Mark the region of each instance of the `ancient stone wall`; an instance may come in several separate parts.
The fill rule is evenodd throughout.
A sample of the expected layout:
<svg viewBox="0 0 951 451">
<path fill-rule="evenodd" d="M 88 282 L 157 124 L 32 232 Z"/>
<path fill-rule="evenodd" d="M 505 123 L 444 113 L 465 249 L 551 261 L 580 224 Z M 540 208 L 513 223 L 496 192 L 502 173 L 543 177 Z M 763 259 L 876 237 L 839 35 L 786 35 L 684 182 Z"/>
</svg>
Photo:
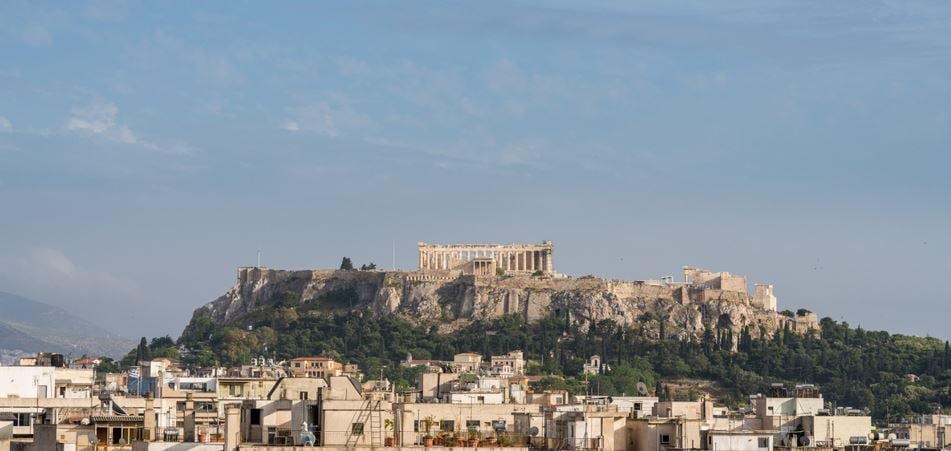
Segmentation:
<svg viewBox="0 0 951 451">
<path fill-rule="evenodd" d="M 737 333 L 747 326 L 753 335 L 771 334 L 789 321 L 791 330 L 806 331 L 818 325 L 815 316 L 789 320 L 744 291 L 715 289 L 700 285 L 665 284 L 603 279 L 591 277 L 567 278 L 516 276 L 485 276 L 463 275 L 457 271 L 351 271 L 317 270 L 308 271 L 252 270 L 243 267 L 239 272 L 238 283 L 222 297 L 196 310 L 195 316 L 208 316 L 225 325 L 239 320 L 242 314 L 270 300 L 275 294 L 294 293 L 301 302 L 317 308 L 336 293 L 346 292 L 355 298 L 352 308 L 368 310 L 375 315 L 398 315 L 410 321 L 436 321 L 446 332 L 475 320 L 486 320 L 512 314 L 534 321 L 552 315 L 565 318 L 583 327 L 606 320 L 641 329 L 649 336 L 658 334 L 662 321 L 669 337 L 700 338 L 706 328 L 728 327 Z"/>
</svg>

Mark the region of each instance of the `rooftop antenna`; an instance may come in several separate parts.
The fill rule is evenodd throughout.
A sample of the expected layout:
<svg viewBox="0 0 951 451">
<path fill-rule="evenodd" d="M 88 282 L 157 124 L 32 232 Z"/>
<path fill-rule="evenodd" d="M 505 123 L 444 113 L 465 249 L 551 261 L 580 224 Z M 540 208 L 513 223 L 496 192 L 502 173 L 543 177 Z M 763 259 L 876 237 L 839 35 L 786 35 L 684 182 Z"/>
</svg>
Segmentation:
<svg viewBox="0 0 951 451">
<path fill-rule="evenodd" d="M 257 267 L 260 268 L 261 266 L 261 252 L 259 249 L 257 252 Z"/>
</svg>

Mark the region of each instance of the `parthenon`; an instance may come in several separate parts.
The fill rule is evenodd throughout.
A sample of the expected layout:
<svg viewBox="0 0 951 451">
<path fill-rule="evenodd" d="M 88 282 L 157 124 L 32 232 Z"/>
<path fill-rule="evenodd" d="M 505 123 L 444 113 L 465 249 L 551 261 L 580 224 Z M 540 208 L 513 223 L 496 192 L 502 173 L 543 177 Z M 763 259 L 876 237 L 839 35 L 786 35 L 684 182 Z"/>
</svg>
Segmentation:
<svg viewBox="0 0 951 451">
<path fill-rule="evenodd" d="M 553 245 L 551 241 L 545 241 L 541 244 L 452 244 L 444 245 L 418 242 L 420 270 L 457 270 L 466 274 L 485 275 L 494 275 L 498 269 L 507 272 L 513 272 L 553 274 Z"/>
</svg>

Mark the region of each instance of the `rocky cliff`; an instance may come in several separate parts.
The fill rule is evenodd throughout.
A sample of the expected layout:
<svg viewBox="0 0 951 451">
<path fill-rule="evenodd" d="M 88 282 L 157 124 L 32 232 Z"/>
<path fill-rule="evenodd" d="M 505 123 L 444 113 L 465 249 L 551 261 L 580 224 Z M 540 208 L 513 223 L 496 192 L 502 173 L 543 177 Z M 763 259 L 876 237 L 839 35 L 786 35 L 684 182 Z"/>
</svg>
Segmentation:
<svg viewBox="0 0 951 451">
<path fill-rule="evenodd" d="M 743 292 L 718 290 L 675 284 L 609 280 L 591 277 L 573 278 L 548 278 L 520 276 L 477 277 L 435 272 L 343 271 L 325 270 L 290 271 L 261 268 L 239 268 L 237 284 L 220 298 L 197 309 L 193 317 L 209 316 L 221 325 L 243 326 L 247 315 L 275 305 L 275 300 L 280 298 L 282 307 L 293 307 L 310 311 L 361 310 L 377 315 L 397 315 L 415 322 L 436 322 L 445 333 L 475 320 L 487 320 L 507 314 L 516 314 L 533 321 L 552 315 L 566 318 L 583 327 L 604 320 L 611 320 L 624 325 L 641 328 L 646 335 L 657 337 L 663 331 L 670 338 L 700 338 L 706 329 L 730 329 L 738 334 L 745 326 L 753 336 L 769 336 L 785 326 L 801 331 L 816 326 L 815 316 L 792 318 L 753 305 L 750 295 Z"/>
</svg>

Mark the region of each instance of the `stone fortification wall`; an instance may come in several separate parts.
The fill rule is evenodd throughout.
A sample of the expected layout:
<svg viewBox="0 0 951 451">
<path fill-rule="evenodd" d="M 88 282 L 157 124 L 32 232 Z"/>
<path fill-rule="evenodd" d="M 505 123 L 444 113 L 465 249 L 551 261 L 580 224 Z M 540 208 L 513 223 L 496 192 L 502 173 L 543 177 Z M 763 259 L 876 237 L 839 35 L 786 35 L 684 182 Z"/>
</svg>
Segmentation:
<svg viewBox="0 0 951 451">
<path fill-rule="evenodd" d="M 486 320 L 509 314 L 519 315 L 532 322 L 552 315 L 566 318 L 583 327 L 606 319 L 640 329 L 648 336 L 658 336 L 663 321 L 668 335 L 682 338 L 701 337 L 705 328 L 727 327 L 738 333 L 746 326 L 754 336 L 770 335 L 784 326 L 788 318 L 779 315 L 760 299 L 756 303 L 746 291 L 715 289 L 697 285 L 656 283 L 602 279 L 593 277 L 557 278 L 518 276 L 483 277 L 465 276 L 456 271 L 347 271 L 325 270 L 288 271 L 262 268 L 239 268 L 236 285 L 221 297 L 196 310 L 194 316 L 208 316 L 223 324 L 236 324 L 243 314 L 270 301 L 276 295 L 291 293 L 301 303 L 313 308 L 342 293 L 353 300 L 352 308 L 366 310 L 375 315 L 397 315 L 412 321 L 439 321 L 443 330 L 450 331 L 476 320 Z M 814 315 L 810 318 L 793 320 L 791 330 L 808 330 L 815 321 Z"/>
</svg>

